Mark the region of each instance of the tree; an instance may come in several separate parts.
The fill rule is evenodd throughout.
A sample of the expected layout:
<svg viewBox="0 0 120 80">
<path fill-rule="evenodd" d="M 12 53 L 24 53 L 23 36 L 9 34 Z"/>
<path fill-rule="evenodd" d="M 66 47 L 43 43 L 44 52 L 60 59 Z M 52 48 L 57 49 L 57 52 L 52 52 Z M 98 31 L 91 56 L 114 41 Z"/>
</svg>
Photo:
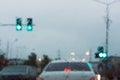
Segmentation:
<svg viewBox="0 0 120 80">
<path fill-rule="evenodd" d="M 26 65 L 37 66 L 36 62 L 37 58 L 37 56 L 34 52 L 30 52 L 32 53 L 28 56 L 28 60 L 27 60 L 23 63 Z"/>
<path fill-rule="evenodd" d="M 51 60 L 48 56 L 44 54 L 43 57 L 43 59 L 41 63 L 41 69 L 45 69 L 44 68 Z"/>
</svg>

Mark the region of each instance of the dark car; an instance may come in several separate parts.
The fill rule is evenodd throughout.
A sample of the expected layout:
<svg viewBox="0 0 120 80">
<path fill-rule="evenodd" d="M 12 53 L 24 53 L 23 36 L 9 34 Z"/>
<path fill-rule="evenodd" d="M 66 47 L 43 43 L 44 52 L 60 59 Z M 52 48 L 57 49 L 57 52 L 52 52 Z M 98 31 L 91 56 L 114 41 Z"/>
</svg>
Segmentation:
<svg viewBox="0 0 120 80">
<path fill-rule="evenodd" d="M 4 68 L 3 69 L 0 73 L 0 80 L 35 80 L 37 75 L 37 73 L 36 68 L 31 66 L 25 65 L 15 65 L 11 66 L 8 66 Z"/>
</svg>

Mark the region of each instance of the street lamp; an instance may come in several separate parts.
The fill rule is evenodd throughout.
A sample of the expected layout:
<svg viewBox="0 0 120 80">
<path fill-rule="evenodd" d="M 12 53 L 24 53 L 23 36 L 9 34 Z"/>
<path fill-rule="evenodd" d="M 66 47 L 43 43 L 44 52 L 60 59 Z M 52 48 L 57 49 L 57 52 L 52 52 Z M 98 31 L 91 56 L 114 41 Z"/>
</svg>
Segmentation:
<svg viewBox="0 0 120 80">
<path fill-rule="evenodd" d="M 42 60 L 42 58 L 38 58 L 38 61 L 41 62 Z"/>
<path fill-rule="evenodd" d="M 12 56 L 12 54 L 13 50 L 12 52 L 13 48 L 13 44 L 18 41 L 17 37 L 11 44 L 10 55 L 10 59 Z"/>
<path fill-rule="evenodd" d="M 89 61 L 91 61 L 92 60 L 91 49 L 87 51 L 86 52 L 85 54 L 89 57 Z"/>
<path fill-rule="evenodd" d="M 87 60 L 84 58 L 82 58 L 82 61 L 85 62 Z"/>
<path fill-rule="evenodd" d="M 75 52 L 71 52 L 71 56 L 72 60 L 75 60 Z"/>
<path fill-rule="evenodd" d="M 43 58 L 38 58 L 37 63 L 38 67 L 38 71 L 40 74 L 41 70 L 41 65 Z"/>
<path fill-rule="evenodd" d="M 89 56 L 90 54 L 89 50 L 88 52 L 87 50 L 86 55 Z"/>
</svg>

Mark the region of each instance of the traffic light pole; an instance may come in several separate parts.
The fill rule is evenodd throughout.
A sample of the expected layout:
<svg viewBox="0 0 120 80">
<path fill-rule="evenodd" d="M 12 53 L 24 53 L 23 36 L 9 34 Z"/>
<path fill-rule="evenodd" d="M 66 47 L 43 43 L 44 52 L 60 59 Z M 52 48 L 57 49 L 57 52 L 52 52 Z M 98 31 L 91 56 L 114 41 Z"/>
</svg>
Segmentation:
<svg viewBox="0 0 120 80">
<path fill-rule="evenodd" d="M 108 54 L 109 49 L 108 51 L 109 46 L 108 48 L 109 42 L 109 31 L 110 23 L 111 21 L 109 17 L 110 17 L 109 14 L 110 10 L 109 6 L 118 1 L 119 0 L 115 0 L 113 1 L 108 3 L 100 1 L 101 0 L 93 0 L 96 1 L 102 4 L 106 5 L 106 18 L 105 16 L 106 20 L 106 35 L 105 48 L 105 53 L 106 51 L 108 57 L 109 52 Z"/>
<path fill-rule="evenodd" d="M 109 38 L 109 30 L 110 24 L 109 11 L 109 5 L 111 4 L 105 4 L 107 5 L 106 12 L 106 20 L 107 18 L 106 23 L 106 46 L 105 51 L 107 54 L 108 57 L 108 50 Z"/>
</svg>

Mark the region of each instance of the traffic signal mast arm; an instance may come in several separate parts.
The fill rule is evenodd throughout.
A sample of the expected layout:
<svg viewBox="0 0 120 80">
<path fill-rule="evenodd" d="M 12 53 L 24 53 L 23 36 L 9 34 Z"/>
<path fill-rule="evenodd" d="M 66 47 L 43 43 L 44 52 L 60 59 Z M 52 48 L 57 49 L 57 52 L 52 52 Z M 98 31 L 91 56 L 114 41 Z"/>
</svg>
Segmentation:
<svg viewBox="0 0 120 80">
<path fill-rule="evenodd" d="M 0 24 L 1 27 L 4 27 L 7 26 L 5 27 L 9 26 L 13 26 L 13 27 L 17 25 L 15 24 Z M 27 26 L 27 24 L 22 24 L 22 26 Z M 35 26 L 35 24 L 32 25 Z"/>
<path fill-rule="evenodd" d="M 16 26 L 16 24 L 0 24 L 0 26 Z"/>
</svg>

